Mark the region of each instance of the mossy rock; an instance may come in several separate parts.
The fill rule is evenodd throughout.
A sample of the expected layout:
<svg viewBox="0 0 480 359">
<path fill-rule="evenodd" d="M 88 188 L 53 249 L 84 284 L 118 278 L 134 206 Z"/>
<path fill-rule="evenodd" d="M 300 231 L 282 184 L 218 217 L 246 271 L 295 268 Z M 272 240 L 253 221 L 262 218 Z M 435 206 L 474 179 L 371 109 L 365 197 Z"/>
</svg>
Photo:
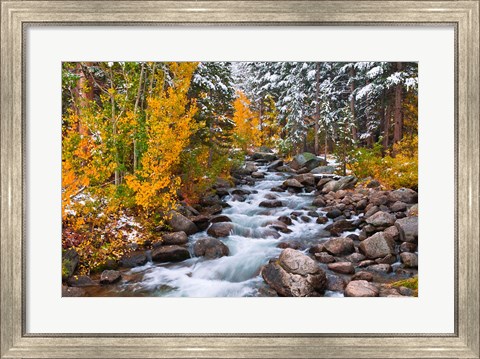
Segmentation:
<svg viewBox="0 0 480 359">
<path fill-rule="evenodd" d="M 67 281 L 74 273 L 78 265 L 79 261 L 79 256 L 77 252 L 72 248 L 65 250 L 62 251 L 62 281 Z"/>
<path fill-rule="evenodd" d="M 413 291 L 415 296 L 418 296 L 418 275 L 414 277 L 403 280 L 401 280 L 394 282 L 390 283 L 389 286 L 397 288 L 401 287 L 405 287 L 412 290 Z"/>
<path fill-rule="evenodd" d="M 112 259 L 107 259 L 107 260 L 92 268 L 90 268 L 90 272 L 93 274 L 101 273 L 102 272 L 106 270 L 114 270 L 118 268 L 119 266 L 118 262 L 116 260 Z"/>
</svg>

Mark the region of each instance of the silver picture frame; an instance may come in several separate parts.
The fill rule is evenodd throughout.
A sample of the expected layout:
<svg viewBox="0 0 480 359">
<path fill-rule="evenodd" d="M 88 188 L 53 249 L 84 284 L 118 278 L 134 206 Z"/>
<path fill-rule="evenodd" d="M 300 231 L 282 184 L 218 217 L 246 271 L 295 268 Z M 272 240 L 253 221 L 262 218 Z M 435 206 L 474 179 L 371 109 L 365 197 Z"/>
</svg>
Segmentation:
<svg viewBox="0 0 480 359">
<path fill-rule="evenodd" d="M 455 1 L 318 1 L 110 1 L 62 1 L 1 1 L 1 102 L 0 163 L 1 179 L 0 316 L 0 358 L 208 358 L 479 358 L 480 252 L 480 217 L 479 166 L 480 162 L 479 71 L 479 0 Z M 24 118 L 25 96 L 24 78 L 25 30 L 31 24 L 66 26 L 73 24 L 96 25 L 187 25 L 191 24 L 224 25 L 273 25 L 348 26 L 451 25 L 455 28 L 456 63 L 455 114 L 456 221 L 455 270 L 455 330 L 453 334 L 227 334 L 190 334 L 28 334 L 25 329 L 25 260 L 24 256 L 25 198 L 25 122 Z"/>
</svg>

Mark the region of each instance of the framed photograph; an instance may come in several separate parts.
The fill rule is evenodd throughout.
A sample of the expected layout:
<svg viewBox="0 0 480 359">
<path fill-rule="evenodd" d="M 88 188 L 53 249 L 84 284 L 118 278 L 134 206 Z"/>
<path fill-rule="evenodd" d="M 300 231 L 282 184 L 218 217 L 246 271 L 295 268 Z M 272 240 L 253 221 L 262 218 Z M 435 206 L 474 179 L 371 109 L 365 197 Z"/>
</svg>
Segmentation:
<svg viewBox="0 0 480 359">
<path fill-rule="evenodd" d="M 479 1 L 203 1 L 199 2 L 139 1 L 1 1 L 1 337 L 1 358 L 326 357 L 479 358 L 479 124 Z"/>
</svg>

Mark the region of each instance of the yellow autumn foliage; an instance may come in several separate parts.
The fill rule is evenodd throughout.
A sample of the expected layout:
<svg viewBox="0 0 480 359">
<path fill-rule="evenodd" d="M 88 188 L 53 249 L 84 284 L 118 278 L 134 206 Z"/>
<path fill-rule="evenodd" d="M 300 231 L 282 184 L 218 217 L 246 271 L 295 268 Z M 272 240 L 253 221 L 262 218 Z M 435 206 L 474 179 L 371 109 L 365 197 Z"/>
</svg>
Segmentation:
<svg viewBox="0 0 480 359">
<path fill-rule="evenodd" d="M 237 97 L 234 102 L 234 113 L 233 120 L 235 124 L 235 130 L 234 135 L 237 148 L 238 147 L 245 151 L 253 147 L 261 146 L 262 135 L 260 129 L 258 114 L 254 112 L 250 109 L 250 101 L 243 92 L 239 91 L 237 93 Z"/>
<path fill-rule="evenodd" d="M 188 144 L 190 137 L 197 129 L 193 117 L 197 109 L 195 103 L 188 99 L 187 94 L 192 76 L 198 63 L 169 63 L 169 69 L 173 75 L 173 85 L 165 90 L 162 79 L 158 79 L 157 84 L 152 95 L 147 98 L 146 124 L 147 130 L 147 150 L 142 156 L 139 169 L 133 174 L 127 175 L 125 179 L 128 186 L 134 191 L 136 204 L 142 208 L 147 217 L 151 215 L 153 211 L 165 212 L 174 206 L 178 189 L 181 183 L 180 178 L 175 175 L 175 170 L 180 160 L 180 154 Z"/>
</svg>

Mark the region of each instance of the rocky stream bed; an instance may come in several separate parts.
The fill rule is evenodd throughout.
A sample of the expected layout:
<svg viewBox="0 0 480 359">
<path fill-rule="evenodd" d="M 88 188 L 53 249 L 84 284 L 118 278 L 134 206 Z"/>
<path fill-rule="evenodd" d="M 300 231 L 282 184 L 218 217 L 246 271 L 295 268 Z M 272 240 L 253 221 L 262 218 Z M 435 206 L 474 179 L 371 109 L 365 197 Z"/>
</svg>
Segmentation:
<svg viewBox="0 0 480 359">
<path fill-rule="evenodd" d="M 415 292 L 405 287 L 391 287 L 388 283 L 417 276 L 418 266 L 418 197 L 416 192 L 410 189 L 383 191 L 375 180 L 359 182 L 354 176 L 338 176 L 333 174 L 334 168 L 319 158 L 300 155 L 287 165 L 273 153 L 258 152 L 252 155 L 242 168 L 234 173 L 235 187 L 226 181 L 218 181 L 212 194 L 204 198 L 199 206 L 195 208 L 185 205 L 173 213 L 169 225 L 171 232 L 159 234 L 159 240 L 126 255 L 110 269 L 91 277 L 73 275 L 66 279 L 62 292 L 64 296 L 169 296 L 204 297 L 341 296 L 412 296 Z M 63 258 L 74 268 L 78 259 L 73 251 L 66 251 Z"/>
</svg>

